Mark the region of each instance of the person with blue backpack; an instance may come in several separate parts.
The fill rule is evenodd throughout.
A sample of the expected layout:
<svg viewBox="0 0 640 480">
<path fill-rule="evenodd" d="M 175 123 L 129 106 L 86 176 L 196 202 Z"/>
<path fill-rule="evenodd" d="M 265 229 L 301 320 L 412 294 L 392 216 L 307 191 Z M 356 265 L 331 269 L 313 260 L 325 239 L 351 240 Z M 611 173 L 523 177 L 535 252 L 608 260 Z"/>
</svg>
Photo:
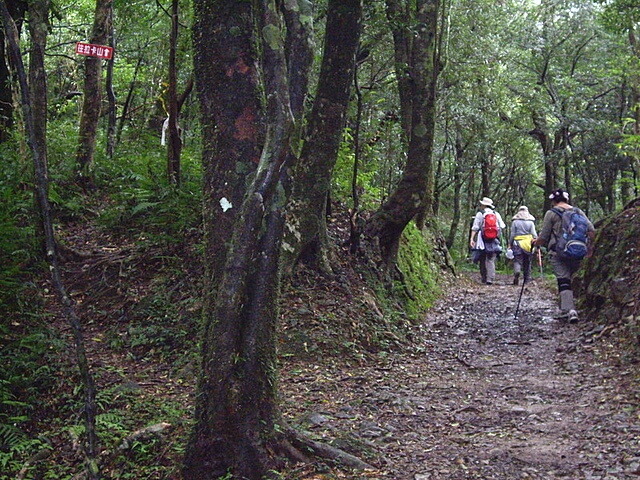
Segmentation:
<svg viewBox="0 0 640 480">
<path fill-rule="evenodd" d="M 578 320 L 571 283 L 572 277 L 580 267 L 583 258 L 590 256 L 593 249 L 593 240 L 595 233 L 595 228 L 582 210 L 569 204 L 569 193 L 561 189 L 557 189 L 549 197 L 552 203 L 552 208 L 545 213 L 542 229 L 534 245 L 547 248 L 550 254 L 552 267 L 558 286 L 560 309 L 563 317 L 567 318 L 571 324 Z"/>
</svg>

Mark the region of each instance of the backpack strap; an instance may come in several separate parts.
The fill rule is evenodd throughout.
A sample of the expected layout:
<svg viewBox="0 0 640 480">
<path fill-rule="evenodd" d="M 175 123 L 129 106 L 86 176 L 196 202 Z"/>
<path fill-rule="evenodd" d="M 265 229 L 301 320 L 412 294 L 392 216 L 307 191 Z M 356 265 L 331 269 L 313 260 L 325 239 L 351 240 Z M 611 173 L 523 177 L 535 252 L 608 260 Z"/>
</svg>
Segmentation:
<svg viewBox="0 0 640 480">
<path fill-rule="evenodd" d="M 563 210 L 558 207 L 554 207 L 550 210 L 560 217 L 560 235 L 562 235 L 563 225 L 562 225 L 564 213 L 569 210 Z M 560 236 L 556 233 L 554 228 L 551 229 L 555 239 L 555 243 L 557 243 Z"/>
</svg>

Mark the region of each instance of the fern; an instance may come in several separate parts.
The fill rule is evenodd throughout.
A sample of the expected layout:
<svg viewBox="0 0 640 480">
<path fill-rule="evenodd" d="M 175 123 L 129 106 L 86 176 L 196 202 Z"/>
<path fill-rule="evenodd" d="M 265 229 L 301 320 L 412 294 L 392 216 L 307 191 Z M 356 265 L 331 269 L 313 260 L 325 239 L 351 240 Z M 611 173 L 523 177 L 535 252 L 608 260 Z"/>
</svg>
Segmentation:
<svg viewBox="0 0 640 480">
<path fill-rule="evenodd" d="M 21 445 L 26 441 L 27 437 L 25 433 L 19 428 L 13 425 L 5 423 L 1 423 L 0 426 L 0 443 L 2 446 L 2 450 L 7 451 L 7 450 L 12 451 L 21 450 Z"/>
<path fill-rule="evenodd" d="M 0 471 L 4 475 L 0 475 L 0 479 L 14 478 L 10 473 L 17 473 L 24 465 L 28 458 L 44 449 L 50 449 L 51 446 L 39 439 L 32 439 L 16 425 L 4 422 L 0 424 Z"/>
<path fill-rule="evenodd" d="M 126 430 L 123 424 L 122 416 L 116 413 L 108 413 L 103 413 L 96 416 L 96 422 L 97 426 L 105 429 L 115 431 L 122 432 Z"/>
</svg>

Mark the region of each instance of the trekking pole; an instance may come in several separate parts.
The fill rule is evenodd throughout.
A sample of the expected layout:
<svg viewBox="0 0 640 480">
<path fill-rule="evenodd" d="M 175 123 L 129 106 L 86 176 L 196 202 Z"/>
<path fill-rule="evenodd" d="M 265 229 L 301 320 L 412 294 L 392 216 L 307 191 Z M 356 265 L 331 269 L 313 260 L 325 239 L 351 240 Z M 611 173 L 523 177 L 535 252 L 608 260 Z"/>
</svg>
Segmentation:
<svg viewBox="0 0 640 480">
<path fill-rule="evenodd" d="M 538 261 L 540 270 L 540 274 L 541 278 L 544 276 L 543 269 L 542 260 L 542 256 L 541 249 L 539 248 L 537 249 Z"/>
<path fill-rule="evenodd" d="M 521 301 L 522 298 L 525 285 L 526 282 L 523 281 L 522 284 L 522 288 L 521 286 L 520 293 L 518 299 L 517 306 L 514 317 L 514 322 L 517 318 Z"/>
</svg>

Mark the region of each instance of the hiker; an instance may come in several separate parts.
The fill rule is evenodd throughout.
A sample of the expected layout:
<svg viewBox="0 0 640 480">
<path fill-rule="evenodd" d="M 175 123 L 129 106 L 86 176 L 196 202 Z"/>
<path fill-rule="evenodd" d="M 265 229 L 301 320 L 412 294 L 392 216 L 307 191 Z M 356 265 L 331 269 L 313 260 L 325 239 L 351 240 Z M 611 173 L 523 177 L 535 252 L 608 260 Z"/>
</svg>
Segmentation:
<svg viewBox="0 0 640 480">
<path fill-rule="evenodd" d="M 492 285 L 495 280 L 495 262 L 497 255 L 501 252 L 500 237 L 501 231 L 506 227 L 499 213 L 495 211 L 495 208 L 491 199 L 486 196 L 479 201 L 479 210 L 474 217 L 470 239 L 470 246 L 473 253 L 474 263 L 479 263 L 482 284 Z"/>
<path fill-rule="evenodd" d="M 533 243 L 537 236 L 535 224 L 535 218 L 530 213 L 527 206 L 520 206 L 516 215 L 512 216 L 512 221 L 509 242 L 509 247 L 512 251 L 514 264 L 513 268 L 514 272 L 513 284 L 518 285 L 521 271 L 523 275 L 523 281 L 525 284 L 531 281 L 531 261 L 533 250 Z"/>
<path fill-rule="evenodd" d="M 578 322 L 578 316 L 575 305 L 571 284 L 573 274 L 579 269 L 582 258 L 591 256 L 593 248 L 592 243 L 595 233 L 594 226 L 582 210 L 569 204 L 569 193 L 561 189 L 557 189 L 549 197 L 552 202 L 552 208 L 545 213 L 542 229 L 534 245 L 547 248 L 550 254 L 553 272 L 557 280 L 561 317 L 568 318 L 570 323 Z M 580 214 L 574 217 L 575 213 Z"/>
</svg>

